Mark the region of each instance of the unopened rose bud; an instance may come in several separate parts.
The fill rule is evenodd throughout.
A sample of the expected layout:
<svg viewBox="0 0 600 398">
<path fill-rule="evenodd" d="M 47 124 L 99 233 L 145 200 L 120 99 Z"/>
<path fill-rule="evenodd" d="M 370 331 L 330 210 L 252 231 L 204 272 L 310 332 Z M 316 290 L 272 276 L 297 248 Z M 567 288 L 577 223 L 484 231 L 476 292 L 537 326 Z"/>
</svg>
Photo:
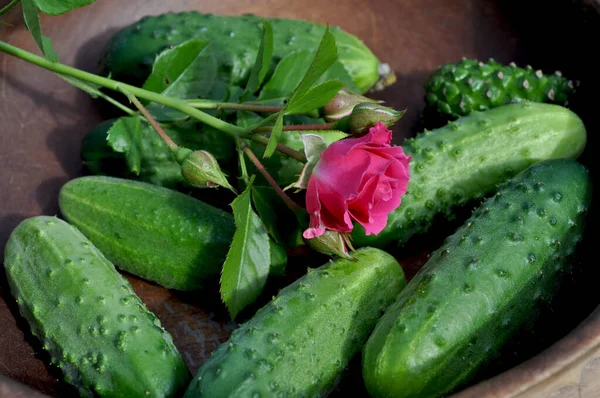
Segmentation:
<svg viewBox="0 0 600 398">
<path fill-rule="evenodd" d="M 176 156 L 181 166 L 182 175 L 189 184 L 196 187 L 215 187 L 220 186 L 235 191 L 228 181 L 225 174 L 222 171 L 217 161 L 212 154 L 203 150 L 192 151 L 186 148 L 182 148 L 177 151 Z"/>
<path fill-rule="evenodd" d="M 392 108 L 368 102 L 356 105 L 349 118 L 349 122 L 350 132 L 355 136 L 361 136 L 367 133 L 371 127 L 373 127 L 379 122 L 383 123 L 387 128 L 394 124 L 404 115 L 405 111 L 397 111 Z"/>
<path fill-rule="evenodd" d="M 344 89 L 341 89 L 329 103 L 325 105 L 323 109 L 326 120 L 330 122 L 339 121 L 344 117 L 350 115 L 357 104 L 366 102 L 373 103 L 381 103 L 382 101 L 371 99 Z"/>
<path fill-rule="evenodd" d="M 326 231 L 322 234 L 309 239 L 305 239 L 308 245 L 313 249 L 321 253 L 332 256 L 339 256 L 345 258 L 352 258 L 348 253 L 345 241 L 340 232 L 329 230 L 324 230 Z"/>
</svg>

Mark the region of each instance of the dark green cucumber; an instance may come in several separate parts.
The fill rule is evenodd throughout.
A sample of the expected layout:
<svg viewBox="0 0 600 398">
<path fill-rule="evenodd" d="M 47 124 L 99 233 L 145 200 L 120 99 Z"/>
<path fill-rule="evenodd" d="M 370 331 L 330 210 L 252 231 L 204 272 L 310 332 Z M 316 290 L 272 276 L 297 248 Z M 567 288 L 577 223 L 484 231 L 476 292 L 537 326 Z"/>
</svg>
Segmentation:
<svg viewBox="0 0 600 398">
<path fill-rule="evenodd" d="M 12 295 L 16 298 L 21 315 L 28 321 L 34 335 L 41 340 L 44 348 L 51 356 L 52 362 L 61 369 L 67 382 L 76 386 L 82 396 L 121 397 L 176 397 L 188 385 L 190 374 L 169 333 L 161 327 L 160 322 L 144 305 L 134 292 L 130 284 L 89 240 L 74 227 L 55 217 L 39 216 L 23 220 L 12 233 L 6 246 L 4 263 Z"/>
<path fill-rule="evenodd" d="M 119 268 L 168 288 L 183 290 L 199 289 L 206 277 L 218 275 L 227 253 L 235 230 L 233 218 L 230 214 L 184 194 L 165 188 L 137 181 L 100 176 L 89 176 L 71 180 L 62 187 L 59 196 L 60 209 L 65 219 L 78 228 Z"/>
<path fill-rule="evenodd" d="M 567 263 L 583 233 L 586 210 L 591 203 L 591 181 L 586 168 L 574 160 L 558 159 L 538 163 L 503 185 L 495 196 L 488 198 L 458 230 L 445 241 L 399 295 L 397 300 L 385 313 L 365 346 L 363 354 L 363 375 L 368 391 L 375 397 L 440 397 L 467 383 L 474 374 L 497 356 L 504 343 L 536 318 L 541 303 L 549 302 L 569 271 Z"/>
<path fill-rule="evenodd" d="M 441 128 L 422 133 L 415 138 L 407 140 L 403 145 L 405 152 L 412 157 L 410 164 L 411 176 L 406 194 L 400 207 L 390 213 L 386 227 L 380 234 L 366 236 L 363 227 L 356 225 L 352 234 L 355 246 L 386 246 L 393 242 L 406 243 L 413 235 L 427 231 L 436 215 L 441 214 L 451 217 L 455 207 L 464 205 L 468 201 L 481 198 L 495 190 L 497 186 L 538 161 L 557 158 L 577 158 L 582 152 L 586 143 L 586 131 L 582 121 L 575 113 L 561 106 L 548 104 L 524 102 L 519 104 L 511 104 L 481 112 L 475 112 Z"/>
<path fill-rule="evenodd" d="M 272 24 L 274 37 L 273 55 L 276 62 L 292 51 L 307 49 L 316 51 L 325 29 L 324 25 L 301 20 L 274 18 L 263 18 L 253 15 L 236 16 L 204 14 L 196 12 L 184 12 L 182 13 L 168 13 L 156 16 L 148 16 L 116 33 L 107 45 L 101 64 L 102 73 L 111 75 L 114 79 L 138 84 L 143 82 L 150 73 L 156 56 L 165 49 L 196 37 L 203 37 L 216 44 L 217 60 L 220 67 L 220 79 L 233 84 L 244 84 L 255 61 L 262 35 L 261 19 L 266 19 Z M 331 28 L 339 48 L 339 63 L 347 73 L 336 77 L 364 92 L 373 86 L 379 79 L 379 60 L 361 40 L 337 27 Z"/>
<path fill-rule="evenodd" d="M 525 101 L 552 103 L 565 106 L 575 91 L 574 83 L 564 77 L 558 72 L 552 75 L 546 75 L 540 70 L 518 67 L 513 63 L 507 66 L 499 63 L 491 59 L 486 63 L 471 59 L 464 59 L 459 62 L 443 65 L 431 75 L 425 84 L 426 100 L 428 107 L 435 110 L 448 119 L 455 119 L 461 116 L 465 116 L 474 111 L 482 111 L 503 105 Z"/>
<path fill-rule="evenodd" d="M 181 173 L 181 167 L 160 136 L 148 125 L 143 128 L 140 144 L 141 164 L 139 176 L 129 171 L 125 159 L 125 154 L 116 152 L 108 145 L 107 140 L 108 133 L 115 120 L 108 120 L 102 122 L 87 134 L 82 141 L 81 157 L 85 166 L 91 173 L 138 180 L 174 189 L 181 188 L 189 190 L 190 186 L 185 181 Z M 234 157 L 234 143 L 230 137 L 212 128 L 195 123 L 185 122 L 163 127 L 167 134 L 179 145 L 194 150 L 208 150 L 217 160 L 225 165 Z"/>
<path fill-rule="evenodd" d="M 234 331 L 229 341 L 222 344 L 206 362 L 201 366 L 185 394 L 185 398 L 200 397 L 317 397 L 326 396 L 335 386 L 340 376 L 352 357 L 359 352 L 382 313 L 395 298 L 406 282 L 401 267 L 391 255 L 377 249 L 365 248 L 355 252 L 355 260 L 338 259 L 308 273 L 284 289 L 269 303 L 258 311 L 255 316 Z"/>
</svg>

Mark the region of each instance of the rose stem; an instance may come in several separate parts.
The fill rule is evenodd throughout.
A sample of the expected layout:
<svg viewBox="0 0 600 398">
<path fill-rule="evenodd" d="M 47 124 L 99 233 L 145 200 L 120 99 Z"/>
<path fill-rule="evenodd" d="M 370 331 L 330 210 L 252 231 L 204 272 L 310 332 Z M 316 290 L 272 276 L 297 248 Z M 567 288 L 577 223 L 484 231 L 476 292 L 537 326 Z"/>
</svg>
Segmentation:
<svg viewBox="0 0 600 398">
<path fill-rule="evenodd" d="M 161 137 L 171 151 L 175 152 L 179 147 L 166 133 L 158 123 L 141 103 L 135 96 L 127 93 L 125 93 L 131 102 L 135 105 Z"/>
<path fill-rule="evenodd" d="M 333 122 L 329 123 L 315 124 L 293 125 L 283 126 L 283 131 L 292 131 L 315 130 L 331 130 L 336 128 L 337 122 Z M 262 127 L 255 130 L 257 132 L 263 132 L 269 133 L 272 131 L 272 127 Z"/>
<path fill-rule="evenodd" d="M 33 64 L 60 74 L 66 75 L 110 89 L 114 91 L 120 91 L 124 90 L 136 96 L 180 111 L 199 120 L 203 123 L 222 131 L 232 136 L 236 136 L 245 134 L 246 130 L 237 126 L 233 125 L 188 105 L 185 101 L 163 95 L 130 85 L 89 73 L 63 64 L 51 62 L 44 58 L 1 41 L 0 42 L 0 50 L 6 53 L 22 59 Z"/>
<path fill-rule="evenodd" d="M 295 212 L 299 210 L 303 210 L 300 206 L 293 201 L 281 188 L 269 173 L 264 167 L 260 161 L 252 151 L 247 145 L 248 144 L 243 143 L 242 146 L 245 153 L 250 160 L 261 173 L 276 192 L 283 200 L 290 209 Z"/>
<path fill-rule="evenodd" d="M 267 145 L 268 141 L 265 137 L 251 134 L 249 130 L 233 125 L 197 109 L 183 101 L 175 98 L 169 97 L 133 86 L 76 69 L 60 63 L 53 63 L 44 58 L 1 41 L 0 42 L 0 51 L 7 53 L 23 60 L 59 74 L 66 75 L 116 91 L 121 91 L 125 90 L 136 96 L 180 111 L 195 118 L 203 123 L 208 125 L 235 137 L 240 136 L 247 136 L 254 141 L 263 145 Z M 277 150 L 300 161 L 306 161 L 303 154 L 278 143 Z"/>
<path fill-rule="evenodd" d="M 6 13 L 12 9 L 16 4 L 20 2 L 20 0 L 12 0 L 12 1 L 0 10 L 0 16 L 4 15 Z"/>
<path fill-rule="evenodd" d="M 275 113 L 281 111 L 284 107 L 275 106 L 271 106 L 256 104 L 243 104 L 237 103 L 221 102 L 206 100 L 188 100 L 187 103 L 197 109 L 220 109 L 239 110 L 243 110 L 255 112 L 270 113 Z"/>
<path fill-rule="evenodd" d="M 305 163 L 307 160 L 305 155 L 301 152 L 293 149 L 279 143 L 277 145 L 277 150 L 282 153 L 300 162 Z M 250 138 L 254 141 L 261 144 L 266 146 L 269 140 L 265 137 L 261 135 L 252 135 Z"/>
<path fill-rule="evenodd" d="M 247 169 L 246 162 L 242 146 L 242 142 L 238 137 L 236 140 L 236 146 L 238 150 L 238 155 L 242 178 L 243 179 L 246 186 L 248 186 L 250 178 L 249 177 Z"/>
</svg>

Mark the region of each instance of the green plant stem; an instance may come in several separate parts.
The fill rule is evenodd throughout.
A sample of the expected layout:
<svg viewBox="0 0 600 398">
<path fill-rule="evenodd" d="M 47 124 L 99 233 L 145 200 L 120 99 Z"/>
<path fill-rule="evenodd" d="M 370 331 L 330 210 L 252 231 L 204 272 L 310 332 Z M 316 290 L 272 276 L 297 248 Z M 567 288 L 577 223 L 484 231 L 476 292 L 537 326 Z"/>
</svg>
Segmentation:
<svg viewBox="0 0 600 398">
<path fill-rule="evenodd" d="M 56 74 L 60 77 L 69 83 L 78 88 L 89 93 L 90 95 L 100 97 L 121 110 L 130 116 L 137 116 L 137 113 L 113 98 L 101 91 L 96 89 L 96 88 L 88 85 L 87 83 L 72 77 L 59 74 Z"/>
<path fill-rule="evenodd" d="M 160 136 L 171 151 L 175 152 L 179 147 L 166 133 L 148 111 L 135 96 L 125 93 L 130 100 L 139 110 Z"/>
<path fill-rule="evenodd" d="M 283 126 L 283 131 L 294 131 L 317 130 L 331 130 L 336 129 L 337 122 L 333 122 L 329 123 L 315 124 L 291 125 Z M 255 132 L 268 133 L 272 132 L 272 127 L 261 127 L 254 130 Z"/>
<path fill-rule="evenodd" d="M 96 75 L 58 63 L 53 63 L 42 57 L 0 41 L 0 51 L 4 52 L 53 72 L 70 76 L 109 89 L 120 92 L 124 90 L 136 96 L 180 111 L 195 118 L 203 123 L 235 137 L 236 136 L 245 134 L 246 130 L 237 126 L 233 125 L 188 105 L 185 101 L 169 97 L 133 86 Z"/>
<path fill-rule="evenodd" d="M 277 106 L 271 106 L 255 104 L 245 104 L 225 102 L 221 102 L 201 99 L 202 100 L 188 100 L 187 103 L 197 109 L 213 109 L 244 110 L 254 112 L 271 113 L 275 113 L 280 111 L 284 108 Z"/>
<path fill-rule="evenodd" d="M 279 114 L 275 113 L 270 115 L 264 119 L 263 119 L 247 129 L 250 132 L 255 132 L 258 128 L 275 120 L 276 120 Z"/>
<path fill-rule="evenodd" d="M 238 150 L 238 155 L 242 178 L 243 179 L 246 186 L 248 186 L 249 182 L 250 181 L 243 150 L 243 142 L 238 138 L 236 138 L 236 146 Z"/>
<path fill-rule="evenodd" d="M 267 181 L 276 192 L 290 209 L 295 212 L 299 211 L 303 209 L 290 198 L 281 188 L 265 168 L 260 161 L 249 147 L 245 144 L 246 143 L 242 144 L 243 150 L 250 160 L 259 171 L 263 175 Z"/>
<path fill-rule="evenodd" d="M 133 86 L 96 75 L 58 63 L 52 63 L 44 58 L 1 41 L 0 42 L 0 51 L 1 51 L 61 75 L 70 76 L 74 78 L 116 91 L 121 92 L 125 91 L 137 97 L 145 99 L 180 111 L 198 120 L 203 123 L 235 137 L 247 137 L 252 140 L 266 146 L 269 140 L 262 136 L 251 134 L 253 129 L 246 129 L 233 125 L 197 109 L 190 105 L 185 101 L 169 97 Z M 302 162 L 306 161 L 305 156 L 301 153 L 283 145 L 279 144 L 277 150 Z"/>
<path fill-rule="evenodd" d="M 14 6 L 20 2 L 20 0 L 12 0 L 11 2 L 1 9 L 0 10 L 0 16 L 4 15 L 6 13 L 11 10 Z"/>
<path fill-rule="evenodd" d="M 277 150 L 286 155 L 300 162 L 306 163 L 307 159 L 305 155 L 301 152 L 281 144 L 277 144 Z M 269 140 L 265 137 L 261 135 L 253 135 L 249 137 L 249 138 L 256 142 L 266 146 Z"/>
</svg>

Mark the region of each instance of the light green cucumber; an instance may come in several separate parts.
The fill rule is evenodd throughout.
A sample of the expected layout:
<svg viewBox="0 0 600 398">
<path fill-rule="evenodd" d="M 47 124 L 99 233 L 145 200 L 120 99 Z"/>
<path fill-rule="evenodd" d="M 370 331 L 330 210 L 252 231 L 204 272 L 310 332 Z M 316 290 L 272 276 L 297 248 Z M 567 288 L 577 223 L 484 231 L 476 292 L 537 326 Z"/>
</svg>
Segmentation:
<svg viewBox="0 0 600 398">
<path fill-rule="evenodd" d="M 474 375 L 500 354 L 504 344 L 519 331 L 527 328 L 538 316 L 541 305 L 552 301 L 554 293 L 570 272 L 568 262 L 583 234 L 586 211 L 591 203 L 591 181 L 586 168 L 573 159 L 560 159 L 539 162 L 503 185 L 495 195 L 487 199 L 473 214 L 431 257 L 384 314 L 364 348 L 363 355 L 363 375 L 367 389 L 373 397 L 416 398 L 443 397 L 469 382 Z"/>
<path fill-rule="evenodd" d="M 384 247 L 396 242 L 402 245 L 414 235 L 428 231 L 436 214 L 451 217 L 455 208 L 473 200 L 482 198 L 495 190 L 497 186 L 533 164 L 543 160 L 561 158 L 576 158 L 583 152 L 586 142 L 586 132 L 584 124 L 575 113 L 559 105 L 525 102 L 506 105 L 461 118 L 439 129 L 423 132 L 415 138 L 407 140 L 402 146 L 406 154 L 412 156 L 410 163 L 410 179 L 407 192 L 398 208 L 390 213 L 386 227 L 377 235 L 366 235 L 363 228 L 357 224 L 352 234 L 355 247 L 366 246 Z"/>
<path fill-rule="evenodd" d="M 176 397 L 189 383 L 190 374 L 169 333 L 161 327 L 160 321 L 148 310 L 134 292 L 130 284 L 89 240 L 74 227 L 55 217 L 39 216 L 22 221 L 12 233 L 6 246 L 4 263 L 11 292 L 18 304 L 21 315 L 28 321 L 33 333 L 42 343 L 51 356 L 52 362 L 60 368 L 67 382 L 76 386 L 81 396 L 122 397 Z"/>
<path fill-rule="evenodd" d="M 299 50 L 311 50 L 316 51 L 325 29 L 325 25 L 300 20 L 276 18 L 262 18 L 255 15 L 236 16 L 205 14 L 193 12 L 167 13 L 155 16 L 147 16 L 116 33 L 107 44 L 101 63 L 102 73 L 111 75 L 114 79 L 138 84 L 143 83 L 150 73 L 156 56 L 165 49 L 196 37 L 205 38 L 214 43 L 219 70 L 219 78 L 227 83 L 243 86 L 255 61 L 262 36 L 261 19 L 267 19 L 273 26 L 273 54 L 275 63 L 289 53 Z M 339 58 L 331 69 L 336 71 L 332 77 L 341 80 L 352 88 L 364 93 L 378 81 L 380 61 L 361 40 L 337 27 L 331 28 L 339 49 Z"/>
<path fill-rule="evenodd" d="M 185 398 L 200 397 L 325 397 L 335 386 L 351 358 L 359 352 L 382 313 L 395 298 L 406 282 L 401 268 L 393 257 L 379 249 L 365 248 L 355 252 L 353 260 L 340 259 L 313 270 L 284 289 L 269 303 L 258 311 L 255 316 L 234 331 L 229 341 L 222 344 L 206 362 L 201 366 L 185 394 Z"/>
<path fill-rule="evenodd" d="M 74 179 L 63 185 L 59 195 L 60 210 L 65 219 L 79 229 L 119 268 L 128 272 L 166 287 L 181 290 L 194 290 L 200 288 L 207 277 L 218 275 L 230 246 L 235 229 L 232 215 L 182 193 L 142 182 L 103 176 L 88 176 Z"/>
</svg>

